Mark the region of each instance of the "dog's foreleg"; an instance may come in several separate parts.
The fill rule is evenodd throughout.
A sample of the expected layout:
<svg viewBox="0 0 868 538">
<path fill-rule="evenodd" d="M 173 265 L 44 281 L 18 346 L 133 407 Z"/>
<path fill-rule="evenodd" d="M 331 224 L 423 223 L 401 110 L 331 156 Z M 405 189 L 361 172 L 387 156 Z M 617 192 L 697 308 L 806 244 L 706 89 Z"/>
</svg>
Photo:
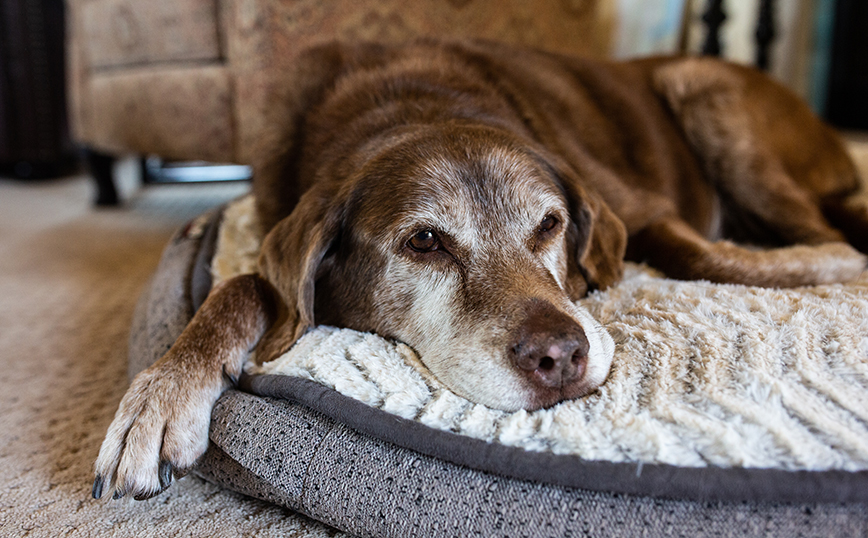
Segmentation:
<svg viewBox="0 0 868 538">
<path fill-rule="evenodd" d="M 751 250 L 726 241 L 710 242 L 685 223 L 676 219 L 661 219 L 633 236 L 629 239 L 642 247 L 635 253 L 672 278 L 690 280 L 707 280 L 718 283 L 728 283 L 768 287 L 792 287 L 854 281 L 865 270 L 868 259 L 846 243 L 836 242 L 814 245 L 801 245 L 765 250 Z"/>
<path fill-rule="evenodd" d="M 169 351 L 149 368 L 137 375 L 122 400 L 95 462 L 94 498 L 100 498 L 105 491 L 112 490 L 114 499 L 129 494 L 140 500 L 151 497 L 166 489 L 175 477 L 181 477 L 207 449 L 211 410 L 218 397 L 237 381 L 249 352 L 276 319 L 278 302 L 270 285 L 258 275 L 241 275 L 216 286 Z"/>
</svg>

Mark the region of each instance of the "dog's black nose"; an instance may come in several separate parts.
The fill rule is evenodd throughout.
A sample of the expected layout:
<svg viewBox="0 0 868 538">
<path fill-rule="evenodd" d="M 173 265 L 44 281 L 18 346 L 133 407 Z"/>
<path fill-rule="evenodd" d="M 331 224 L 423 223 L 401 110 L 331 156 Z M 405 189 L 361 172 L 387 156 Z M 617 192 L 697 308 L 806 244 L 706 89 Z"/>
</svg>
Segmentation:
<svg viewBox="0 0 868 538">
<path fill-rule="evenodd" d="M 534 303 L 528 311 L 525 319 L 519 328 L 515 342 L 510 351 L 515 366 L 526 375 L 534 385 L 549 388 L 565 388 L 584 377 L 589 349 L 589 343 L 583 330 L 579 324 L 549 303 Z"/>
</svg>

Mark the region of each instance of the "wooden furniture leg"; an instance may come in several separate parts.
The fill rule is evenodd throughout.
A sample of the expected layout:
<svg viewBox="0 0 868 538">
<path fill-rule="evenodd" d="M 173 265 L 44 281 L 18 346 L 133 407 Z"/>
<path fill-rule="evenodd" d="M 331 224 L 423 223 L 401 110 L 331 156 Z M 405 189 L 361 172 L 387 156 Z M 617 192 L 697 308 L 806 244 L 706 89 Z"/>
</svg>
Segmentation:
<svg viewBox="0 0 868 538">
<path fill-rule="evenodd" d="M 97 189 L 97 195 L 94 203 L 99 206 L 115 206 L 119 204 L 119 199 L 115 185 L 113 174 L 113 165 L 116 159 L 112 156 L 88 148 L 85 151 L 85 157 L 91 174 L 95 181 Z"/>
</svg>

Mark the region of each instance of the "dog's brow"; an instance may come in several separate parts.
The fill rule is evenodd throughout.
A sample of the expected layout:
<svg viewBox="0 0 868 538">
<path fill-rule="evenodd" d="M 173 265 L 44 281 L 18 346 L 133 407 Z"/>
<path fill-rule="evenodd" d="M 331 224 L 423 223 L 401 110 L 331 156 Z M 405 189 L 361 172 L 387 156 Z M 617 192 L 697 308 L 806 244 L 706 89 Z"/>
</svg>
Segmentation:
<svg viewBox="0 0 868 538">
<path fill-rule="evenodd" d="M 486 153 L 481 160 L 488 173 L 493 176 L 517 179 L 539 174 L 536 169 L 528 164 L 527 158 L 516 153 L 516 152 L 496 147 Z"/>
<path fill-rule="evenodd" d="M 528 157 L 518 152 L 504 148 L 487 148 L 481 156 L 469 157 L 469 162 L 463 162 L 440 155 L 428 159 L 421 167 L 422 173 L 444 190 L 444 195 L 456 194 L 468 188 L 478 197 L 481 203 L 490 203 L 501 197 L 504 201 L 511 198 L 510 202 L 523 201 L 528 197 L 550 200 L 554 205 L 560 201 L 559 192 L 555 186 L 546 180 L 546 174 L 530 163 Z"/>
<path fill-rule="evenodd" d="M 565 212 L 564 200 L 555 184 L 521 154 L 504 148 L 489 148 L 482 155 L 465 159 L 454 159 L 444 155 L 433 156 L 422 163 L 420 169 L 419 195 L 415 197 L 406 228 L 425 226 L 445 231 L 463 244 L 474 245 L 486 235 L 494 237 L 507 235 L 518 239 L 537 226 L 539 221 L 551 212 L 563 217 Z"/>
</svg>

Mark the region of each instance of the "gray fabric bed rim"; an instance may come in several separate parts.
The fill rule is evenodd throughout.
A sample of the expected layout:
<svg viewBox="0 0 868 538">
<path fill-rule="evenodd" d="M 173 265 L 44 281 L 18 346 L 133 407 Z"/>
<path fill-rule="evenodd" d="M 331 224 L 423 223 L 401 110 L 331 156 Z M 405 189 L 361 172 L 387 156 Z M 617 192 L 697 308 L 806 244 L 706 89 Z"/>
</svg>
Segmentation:
<svg viewBox="0 0 868 538">
<path fill-rule="evenodd" d="M 665 498 L 704 501 L 813 502 L 853 502 L 868 503 L 868 472 L 825 471 L 821 472 L 741 468 L 685 468 L 668 465 L 628 463 L 584 460 L 576 456 L 528 451 L 434 429 L 417 422 L 398 417 L 367 405 L 310 380 L 276 375 L 245 376 L 241 378 L 240 389 L 257 395 L 291 400 L 321 413 L 363 434 L 454 464 L 506 477 L 579 489 Z"/>
<path fill-rule="evenodd" d="M 771 528 L 788 535 L 825 536 L 864 536 L 868 526 L 868 472 L 790 472 L 762 469 L 682 468 L 672 466 L 591 461 L 493 444 L 433 429 L 368 406 L 311 381 L 283 376 L 242 376 L 240 390 L 229 390 L 219 399 L 212 415 L 210 448 L 193 472 L 227 488 L 295 510 L 358 536 L 453 536 L 490 535 L 496 528 L 501 536 L 632 535 L 663 536 L 673 535 L 765 536 Z M 219 208 L 179 231 L 166 248 L 153 278 L 141 295 L 131 328 L 128 371 L 131 377 L 157 360 L 172 344 L 204 300 L 211 285 L 210 264 L 222 212 Z"/>
</svg>

